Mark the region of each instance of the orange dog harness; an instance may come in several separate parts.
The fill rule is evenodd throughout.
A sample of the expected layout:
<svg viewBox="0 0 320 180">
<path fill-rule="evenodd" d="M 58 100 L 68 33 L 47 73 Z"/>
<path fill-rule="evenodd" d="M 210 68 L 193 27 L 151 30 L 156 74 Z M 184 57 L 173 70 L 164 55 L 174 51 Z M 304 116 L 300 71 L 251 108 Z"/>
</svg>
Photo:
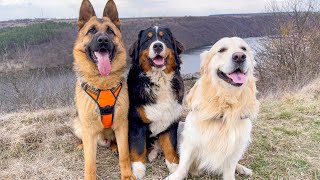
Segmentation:
<svg viewBox="0 0 320 180">
<path fill-rule="evenodd" d="M 81 85 L 83 89 L 97 104 L 99 108 L 101 117 L 101 121 L 104 127 L 105 128 L 109 128 L 112 126 L 114 114 L 114 107 L 117 100 L 117 98 L 121 90 L 122 86 L 122 81 L 121 81 L 118 86 L 115 87 L 111 89 L 104 90 L 96 89 L 90 86 L 86 83 L 82 83 Z"/>
</svg>

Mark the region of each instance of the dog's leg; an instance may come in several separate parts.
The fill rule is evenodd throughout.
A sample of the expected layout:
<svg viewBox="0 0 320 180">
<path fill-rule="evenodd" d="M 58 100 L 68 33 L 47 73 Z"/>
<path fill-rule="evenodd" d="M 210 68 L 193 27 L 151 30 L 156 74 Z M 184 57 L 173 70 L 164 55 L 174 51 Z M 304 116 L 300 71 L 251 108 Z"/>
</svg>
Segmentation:
<svg viewBox="0 0 320 180">
<path fill-rule="evenodd" d="M 130 144 L 130 156 L 132 167 L 133 174 L 134 174 L 137 179 L 141 179 L 145 176 L 146 168 L 145 164 L 146 162 L 146 157 L 147 153 L 146 148 L 146 126 L 143 124 L 135 124 L 134 119 L 130 124 L 129 140 Z"/>
<path fill-rule="evenodd" d="M 202 174 L 201 170 L 198 169 L 198 164 L 197 163 L 193 163 L 190 168 L 189 170 L 189 174 L 193 177 L 198 177 Z"/>
<path fill-rule="evenodd" d="M 159 142 L 160 146 L 163 151 L 165 157 L 165 161 L 170 173 L 174 173 L 177 168 L 179 163 L 179 158 L 176 151 L 177 147 L 177 135 L 178 123 L 174 123 L 169 129 L 169 130 L 159 135 Z"/>
<path fill-rule="evenodd" d="M 184 140 L 181 144 L 180 159 L 179 165 L 176 171 L 165 179 L 166 180 L 182 180 L 186 177 L 187 177 L 190 166 L 193 164 L 194 158 L 195 157 L 193 153 L 194 153 L 194 146 L 189 144 L 185 141 Z"/>
<path fill-rule="evenodd" d="M 142 153 L 137 152 L 135 149 L 130 149 L 130 155 L 132 167 L 133 173 L 137 179 L 141 179 L 145 176 L 146 168 L 146 156 L 147 152 L 146 150 L 146 146 L 144 146 L 143 151 Z"/>
<path fill-rule="evenodd" d="M 149 152 L 148 157 L 149 162 L 151 162 L 155 159 L 157 158 L 160 148 L 160 146 L 158 140 L 155 140 L 154 144 L 152 145 L 153 147 L 153 149 Z"/>
<path fill-rule="evenodd" d="M 228 162 L 227 160 L 223 165 L 223 180 L 235 180 L 235 171 L 237 163 L 238 162 L 230 161 Z"/>
<path fill-rule="evenodd" d="M 116 129 L 115 130 L 115 134 L 118 148 L 119 158 L 120 170 L 121 174 L 121 178 L 122 180 L 129 179 L 133 178 L 133 175 L 131 169 L 129 153 L 128 134 L 128 124 L 127 126 L 128 121 L 120 121 L 125 124 L 123 124 Z"/>
<path fill-rule="evenodd" d="M 112 153 L 118 153 L 118 149 L 116 140 L 112 140 L 111 143 L 111 149 Z"/>
<path fill-rule="evenodd" d="M 87 127 L 85 128 L 81 128 L 83 129 L 83 133 L 82 135 L 84 152 L 85 166 L 85 180 L 95 180 L 96 178 L 96 159 L 97 141 L 97 134 L 91 129 Z"/>
<path fill-rule="evenodd" d="M 236 166 L 236 172 L 238 172 L 238 173 L 243 175 L 252 176 L 253 173 L 252 170 L 242 165 L 238 164 Z"/>
</svg>

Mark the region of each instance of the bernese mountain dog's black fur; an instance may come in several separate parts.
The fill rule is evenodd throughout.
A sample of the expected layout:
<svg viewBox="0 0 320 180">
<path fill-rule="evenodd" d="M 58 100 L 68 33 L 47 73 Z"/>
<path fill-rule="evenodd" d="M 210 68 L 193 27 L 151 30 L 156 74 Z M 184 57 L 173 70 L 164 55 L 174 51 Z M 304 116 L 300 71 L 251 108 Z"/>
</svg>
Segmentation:
<svg viewBox="0 0 320 180">
<path fill-rule="evenodd" d="M 174 171 L 177 166 L 179 159 L 176 151 L 177 143 L 177 133 L 178 123 L 181 117 L 182 109 L 182 102 L 184 94 L 184 86 L 183 81 L 180 75 L 180 68 L 181 60 L 179 56 L 185 48 L 172 36 L 172 32 L 167 28 L 163 28 L 155 26 L 141 31 L 139 34 L 138 39 L 133 45 L 130 50 L 130 55 L 132 59 L 132 66 L 129 73 L 128 82 L 130 106 L 129 111 L 129 135 L 130 155 L 133 172 L 138 179 L 142 178 L 145 174 L 145 167 L 147 152 L 151 151 L 148 156 L 150 161 L 157 156 L 157 150 L 160 149 L 163 151 L 169 171 Z"/>
</svg>

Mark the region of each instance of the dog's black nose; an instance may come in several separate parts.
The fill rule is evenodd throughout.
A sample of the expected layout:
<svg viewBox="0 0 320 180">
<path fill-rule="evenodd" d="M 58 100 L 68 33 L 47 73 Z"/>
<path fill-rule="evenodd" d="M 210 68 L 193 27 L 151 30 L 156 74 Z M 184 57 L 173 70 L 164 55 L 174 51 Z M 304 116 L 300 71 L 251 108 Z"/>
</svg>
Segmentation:
<svg viewBox="0 0 320 180">
<path fill-rule="evenodd" d="M 232 60 L 236 63 L 243 63 L 246 59 L 246 55 L 244 53 L 240 52 L 237 52 L 232 55 Z"/>
<path fill-rule="evenodd" d="M 109 40 L 107 36 L 100 36 L 97 38 L 97 42 L 100 44 L 105 44 L 109 42 Z"/>
<path fill-rule="evenodd" d="M 160 54 L 162 52 L 163 48 L 163 47 L 162 43 L 155 43 L 153 46 L 153 48 L 155 52 L 155 53 Z"/>
</svg>

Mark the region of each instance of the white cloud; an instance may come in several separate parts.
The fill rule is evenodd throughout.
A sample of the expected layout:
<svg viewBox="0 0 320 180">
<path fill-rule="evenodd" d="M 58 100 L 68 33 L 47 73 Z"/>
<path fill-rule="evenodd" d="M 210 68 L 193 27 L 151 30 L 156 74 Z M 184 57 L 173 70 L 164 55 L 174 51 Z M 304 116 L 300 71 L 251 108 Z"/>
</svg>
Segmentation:
<svg viewBox="0 0 320 180">
<path fill-rule="evenodd" d="M 0 6 L 16 5 L 20 5 L 28 3 L 27 2 L 27 0 L 0 0 Z"/>
<path fill-rule="evenodd" d="M 269 0 L 257 0 L 253 1 L 237 0 L 192 0 L 115 0 L 121 17 L 137 17 L 160 16 L 183 16 L 187 15 L 198 16 L 206 16 L 211 14 L 234 13 L 241 13 L 264 12 L 265 7 Z M 0 20 L 18 19 L 25 18 L 77 18 L 81 0 L 57 0 L 53 1 L 37 0 L 0 0 Z M 91 0 L 91 2 L 95 8 L 96 14 L 100 17 L 107 0 Z"/>
</svg>

